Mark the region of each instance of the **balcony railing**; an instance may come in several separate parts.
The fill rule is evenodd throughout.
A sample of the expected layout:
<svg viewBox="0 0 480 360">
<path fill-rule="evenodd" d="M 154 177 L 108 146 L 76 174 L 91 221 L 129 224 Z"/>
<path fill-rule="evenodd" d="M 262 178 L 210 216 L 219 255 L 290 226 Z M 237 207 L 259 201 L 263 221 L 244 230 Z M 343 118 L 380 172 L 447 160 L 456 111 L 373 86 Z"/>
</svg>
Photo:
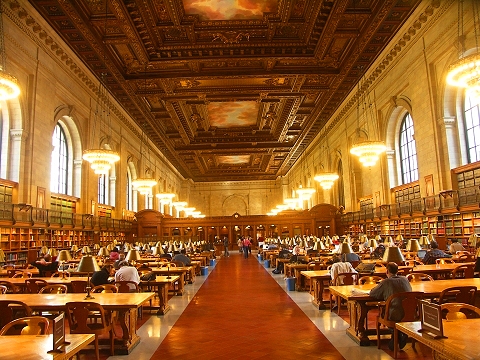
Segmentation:
<svg viewBox="0 0 480 360">
<path fill-rule="evenodd" d="M 424 215 L 430 212 L 436 212 L 440 213 L 454 210 L 458 211 L 463 207 L 469 207 L 476 206 L 480 208 L 480 187 L 476 186 L 457 190 L 449 190 L 443 191 L 436 195 L 420 198 L 410 200 L 393 204 L 385 204 L 373 209 L 363 210 L 345 213 L 342 217 L 342 222 L 346 224 L 359 222 L 374 219 L 387 219 L 393 216 L 402 217 L 400 216 Z"/>
</svg>

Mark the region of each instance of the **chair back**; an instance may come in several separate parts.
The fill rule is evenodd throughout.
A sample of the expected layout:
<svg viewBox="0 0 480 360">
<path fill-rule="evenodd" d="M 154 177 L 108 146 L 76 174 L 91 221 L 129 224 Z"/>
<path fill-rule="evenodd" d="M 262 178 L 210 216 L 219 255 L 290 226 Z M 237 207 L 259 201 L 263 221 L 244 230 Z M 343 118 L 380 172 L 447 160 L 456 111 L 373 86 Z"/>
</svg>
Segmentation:
<svg viewBox="0 0 480 360">
<path fill-rule="evenodd" d="M 397 274 L 397 275 L 401 276 L 405 276 L 411 273 L 411 269 L 409 268 L 401 268 L 403 269 L 398 269 Z"/>
<path fill-rule="evenodd" d="M 71 284 L 72 292 L 75 293 L 85 293 L 86 291 L 87 285 L 87 281 L 85 280 L 73 280 L 69 283 Z"/>
<path fill-rule="evenodd" d="M 383 278 L 379 276 L 363 276 L 359 278 L 358 283 L 358 284 L 362 285 L 367 284 L 376 284 L 383 280 Z"/>
<path fill-rule="evenodd" d="M 452 277 L 453 279 L 458 278 L 473 278 L 474 276 L 474 271 L 475 265 L 473 264 L 464 264 L 466 265 L 461 265 L 455 268 L 452 273 Z"/>
<path fill-rule="evenodd" d="M 26 304 L 20 301 L 12 300 L 0 300 L 0 328 L 3 328 L 6 324 L 15 319 L 18 318 L 32 315 L 32 311 L 30 307 Z"/>
<path fill-rule="evenodd" d="M 471 254 L 463 254 L 459 256 L 457 262 L 463 263 L 468 262 L 474 262 L 475 260 L 475 256 Z"/>
<path fill-rule="evenodd" d="M 40 290 L 47 285 L 48 285 L 46 281 L 41 279 L 38 279 L 33 278 L 29 279 L 25 279 L 26 289 L 27 287 L 27 292 L 31 294 L 35 294 L 39 293 Z"/>
<path fill-rule="evenodd" d="M 442 317 L 448 320 L 454 320 L 467 319 L 480 318 L 480 309 L 477 307 L 469 304 L 459 303 L 445 303 L 441 305 Z"/>
<path fill-rule="evenodd" d="M 16 273 L 11 277 L 14 278 L 30 278 L 32 277 L 32 273 L 31 272 L 23 271 L 16 270 Z"/>
<path fill-rule="evenodd" d="M 48 318 L 40 316 L 30 316 L 13 320 L 5 325 L 0 331 L 0 336 L 11 335 L 44 335 L 48 334 L 49 324 Z"/>
<path fill-rule="evenodd" d="M 430 275 L 423 273 L 410 273 L 406 275 L 407 280 L 408 279 L 409 282 L 432 281 L 434 281 L 433 277 L 430 276 Z"/>
<path fill-rule="evenodd" d="M 354 285 L 358 284 L 359 274 L 355 272 L 347 272 L 343 273 L 338 273 L 333 281 L 333 284 L 337 286 L 344 285 Z"/>
<path fill-rule="evenodd" d="M 51 276 L 51 278 L 62 277 L 70 277 L 71 275 L 71 273 L 67 271 L 58 271 L 54 272 Z"/>
<path fill-rule="evenodd" d="M 19 293 L 20 290 L 19 289 L 17 286 L 10 282 L 5 280 L 0 280 L 0 285 L 5 286 L 7 289 L 6 293 L 11 294 L 15 293 Z"/>
<path fill-rule="evenodd" d="M 66 314 L 70 329 L 70 333 L 75 334 L 101 334 L 110 327 L 110 323 L 102 305 L 92 302 L 66 302 Z M 91 315 L 95 313 L 95 322 L 91 322 Z"/>
<path fill-rule="evenodd" d="M 92 288 L 92 292 L 95 293 L 116 293 L 118 292 L 118 288 L 114 285 L 110 284 L 101 284 L 103 285 L 98 285 Z"/>
<path fill-rule="evenodd" d="M 138 285 L 138 284 L 132 281 L 118 281 L 114 283 L 117 288 L 118 292 L 119 293 L 139 292 L 141 291 Z"/>
<path fill-rule="evenodd" d="M 182 261 L 174 260 L 173 261 L 172 259 L 171 264 L 175 264 L 176 267 L 184 267 L 185 265 Z"/>
<path fill-rule="evenodd" d="M 8 289 L 6 286 L 2 285 L 0 285 L 0 294 L 6 294 Z"/>
<path fill-rule="evenodd" d="M 450 302 L 459 303 L 464 303 L 472 305 L 476 304 L 475 303 L 475 298 L 477 289 L 476 286 L 460 286 L 456 287 L 452 287 L 444 289 L 440 294 L 438 301 L 439 304 L 442 304 Z"/>
<path fill-rule="evenodd" d="M 66 285 L 62 284 L 54 284 L 50 285 L 47 285 L 40 290 L 39 293 L 44 294 L 44 293 L 49 294 L 64 294 L 68 292 L 68 289 Z"/>
<path fill-rule="evenodd" d="M 386 300 L 385 309 L 383 316 L 388 318 L 384 319 L 388 321 L 393 321 L 393 323 L 402 321 L 403 322 L 409 322 L 418 320 L 419 316 L 419 302 L 418 300 L 422 298 L 424 294 L 423 292 L 402 292 L 393 294 Z M 403 311 L 403 315 L 396 312 L 400 307 Z M 394 313 L 399 318 L 392 318 Z"/>
<path fill-rule="evenodd" d="M 312 261 L 307 264 L 307 270 L 312 270 L 314 271 L 321 270 L 323 266 L 323 263 L 319 261 Z"/>
</svg>

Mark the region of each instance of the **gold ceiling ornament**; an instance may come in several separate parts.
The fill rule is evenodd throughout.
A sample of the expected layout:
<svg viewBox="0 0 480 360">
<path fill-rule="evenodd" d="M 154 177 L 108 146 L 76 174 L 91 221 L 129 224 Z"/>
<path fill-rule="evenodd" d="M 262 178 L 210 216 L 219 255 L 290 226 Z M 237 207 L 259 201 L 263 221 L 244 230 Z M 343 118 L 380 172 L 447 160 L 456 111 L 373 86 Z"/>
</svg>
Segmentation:
<svg viewBox="0 0 480 360">
<path fill-rule="evenodd" d="M 142 129 L 141 139 L 140 156 L 140 167 L 144 167 L 145 171 L 144 172 L 144 177 L 139 177 L 132 181 L 132 186 L 142 195 L 146 196 L 150 195 L 152 191 L 152 187 L 156 185 L 157 181 L 151 177 L 151 169 L 144 164 L 148 160 L 149 165 L 151 166 L 150 159 L 150 155 L 148 143 L 148 139 L 143 128 Z M 143 147 L 147 149 L 148 157 L 145 157 L 144 161 Z M 147 125 L 145 123 L 144 127 Z"/>
<path fill-rule="evenodd" d="M 9 100 L 16 98 L 20 95 L 20 90 L 17 79 L 11 75 L 6 72 L 6 55 L 4 35 L 3 20 L 3 1 L 0 1 L 0 54 L 1 58 L 0 67 L 0 101 L 4 101 Z"/>
<path fill-rule="evenodd" d="M 380 155 L 386 152 L 386 146 L 384 142 L 375 139 L 377 123 L 375 97 L 374 95 L 373 102 L 370 98 L 370 93 L 367 93 L 368 88 L 362 89 L 366 86 L 361 87 L 359 81 L 357 96 L 358 96 L 357 117 L 357 142 L 353 144 L 350 150 L 351 154 L 358 157 L 363 166 L 367 167 L 371 167 L 375 165 L 379 159 Z M 363 117 L 364 119 L 363 128 L 360 127 L 360 102 L 363 102 Z M 369 130 L 371 130 L 372 139 L 368 139 Z M 364 139 L 360 136 L 362 131 L 367 137 Z"/>
<path fill-rule="evenodd" d="M 446 79 L 447 83 L 453 86 L 464 88 L 474 97 L 478 99 L 480 96 L 480 57 L 479 44 L 478 44 L 480 32 L 480 16 L 479 5 L 477 1 L 471 1 L 472 9 L 466 13 L 472 13 L 474 27 L 473 28 L 475 44 L 475 49 L 470 51 L 466 51 L 465 41 L 468 35 L 464 31 L 464 1 L 462 0 L 458 2 L 458 45 L 459 59 L 451 65 L 450 65 Z"/>
</svg>

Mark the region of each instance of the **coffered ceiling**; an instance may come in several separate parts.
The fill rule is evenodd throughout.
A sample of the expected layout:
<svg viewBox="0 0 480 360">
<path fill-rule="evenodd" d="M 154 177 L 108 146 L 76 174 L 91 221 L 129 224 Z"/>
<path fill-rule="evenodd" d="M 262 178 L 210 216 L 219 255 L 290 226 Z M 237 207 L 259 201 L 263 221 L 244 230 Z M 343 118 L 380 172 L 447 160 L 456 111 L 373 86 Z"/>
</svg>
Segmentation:
<svg viewBox="0 0 480 360">
<path fill-rule="evenodd" d="M 89 0 L 28 0 L 100 79 L 102 73 L 106 73 L 106 84 L 111 93 L 146 132 L 150 139 L 184 177 L 199 181 L 268 180 L 286 174 L 302 152 L 320 131 L 327 121 L 421 0 L 126 0 Z"/>
</svg>

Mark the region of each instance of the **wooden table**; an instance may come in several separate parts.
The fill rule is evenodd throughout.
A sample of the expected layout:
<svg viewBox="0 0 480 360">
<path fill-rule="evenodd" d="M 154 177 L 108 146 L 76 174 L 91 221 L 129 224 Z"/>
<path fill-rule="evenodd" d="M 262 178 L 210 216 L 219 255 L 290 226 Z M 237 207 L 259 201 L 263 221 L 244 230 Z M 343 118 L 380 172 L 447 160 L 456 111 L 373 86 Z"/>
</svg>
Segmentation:
<svg viewBox="0 0 480 360">
<path fill-rule="evenodd" d="M 441 360 L 471 360 L 480 359 L 480 345 L 472 335 L 477 334 L 480 327 L 480 319 L 466 319 L 462 320 L 451 321 L 443 320 L 443 328 L 446 338 L 436 339 L 425 333 L 418 332 L 421 328 L 420 322 L 402 322 L 395 325 L 397 329 L 432 349 L 434 359 Z"/>
<path fill-rule="evenodd" d="M 319 309 L 325 309 L 325 305 L 323 302 L 323 293 L 325 286 L 325 282 L 328 285 L 331 279 L 330 270 L 318 270 L 316 271 L 301 271 L 301 276 L 302 276 L 309 280 L 311 279 L 313 283 L 313 296 L 314 298 L 311 303 Z"/>
<path fill-rule="evenodd" d="M 168 291 L 171 284 L 179 280 L 180 276 L 176 275 L 170 277 L 164 276 L 156 276 L 156 279 L 152 281 L 141 281 L 139 285 L 142 289 L 150 290 L 153 287 L 155 287 L 159 300 L 159 307 L 154 306 L 144 305 L 143 308 L 146 309 L 151 309 L 158 310 L 157 313 L 159 315 L 163 315 L 167 313 L 170 309 L 170 305 L 168 303 Z"/>
<path fill-rule="evenodd" d="M 459 266 L 471 264 L 476 264 L 474 263 L 448 263 L 444 264 L 439 264 L 419 265 L 412 268 L 412 272 L 419 273 L 425 273 L 430 275 L 435 278 L 438 278 L 452 273 L 453 270 Z"/>
<path fill-rule="evenodd" d="M 60 284 L 64 284 L 70 287 L 71 281 L 77 280 L 75 281 L 87 281 L 87 277 L 81 277 L 77 276 L 67 277 L 66 276 L 64 280 L 61 276 L 59 277 L 37 277 L 32 279 L 38 280 L 37 279 L 46 281 L 49 285 Z M 7 279 L 4 279 L 25 290 L 26 288 L 25 278 L 11 278 Z"/>
<path fill-rule="evenodd" d="M 67 302 L 84 301 L 90 301 L 98 303 L 104 307 L 106 311 L 117 311 L 123 334 L 121 340 L 115 343 L 115 348 L 116 354 L 129 354 L 134 347 L 140 342 L 140 338 L 136 332 L 137 316 L 137 311 L 140 306 L 147 301 L 153 298 L 155 294 L 151 292 L 143 293 L 93 293 L 94 299 L 90 300 L 85 300 L 85 294 L 76 293 L 64 294 L 0 294 L 0 300 L 15 300 L 24 302 L 34 310 L 43 311 L 65 311 L 65 305 Z"/>
<path fill-rule="evenodd" d="M 39 275 L 39 271 L 38 268 L 24 269 L 26 268 L 19 268 L 15 269 L 11 269 L 14 270 L 19 271 L 28 272 L 32 273 L 32 277 L 33 275 L 34 277 Z M 5 278 L 8 278 L 8 273 L 6 269 L 0 269 L 0 277 Z M 5 280 L 7 279 L 3 279 Z"/>
<path fill-rule="evenodd" d="M 183 295 L 184 291 L 185 282 L 190 278 L 192 282 L 195 276 L 194 268 L 190 266 L 186 267 L 169 267 L 171 268 L 163 267 L 159 267 L 151 268 L 151 271 L 157 275 L 170 276 L 177 275 L 179 276 L 178 283 L 178 289 L 176 292 L 177 295 Z"/>
<path fill-rule="evenodd" d="M 304 284 L 302 284 L 302 280 L 301 271 L 307 270 L 308 266 L 307 264 L 297 263 L 285 263 L 284 266 L 285 273 L 285 277 L 294 277 L 296 278 L 296 282 L 295 284 L 296 290 L 300 290 L 304 288 Z"/>
<path fill-rule="evenodd" d="M 329 287 L 330 291 L 334 296 L 338 296 L 346 300 L 349 313 L 349 327 L 346 331 L 350 337 L 362 346 L 367 346 L 371 344 L 368 335 L 375 334 L 375 331 L 366 331 L 365 326 L 365 322 L 369 310 L 376 307 L 367 305 L 368 302 L 375 302 L 377 300 L 369 296 L 368 291 L 373 288 L 376 284 L 369 284 L 367 285 L 356 285 L 334 286 Z M 480 289 L 480 278 L 473 278 L 469 279 L 457 279 L 415 282 L 411 283 L 412 287 L 412 291 L 419 291 L 425 293 L 425 297 L 430 298 L 438 297 L 441 292 L 446 288 L 454 286 L 469 286 L 473 285 Z"/>
<path fill-rule="evenodd" d="M 83 349 L 95 339 L 95 335 L 91 334 L 66 334 L 65 340 L 71 344 L 62 346 L 63 352 L 59 353 L 48 353 L 53 347 L 53 335 L 22 335 L 0 336 L 0 342 L 1 354 L 0 356 L 2 360 L 16 360 L 20 359 L 25 360 L 58 360 L 69 359 Z"/>
</svg>

